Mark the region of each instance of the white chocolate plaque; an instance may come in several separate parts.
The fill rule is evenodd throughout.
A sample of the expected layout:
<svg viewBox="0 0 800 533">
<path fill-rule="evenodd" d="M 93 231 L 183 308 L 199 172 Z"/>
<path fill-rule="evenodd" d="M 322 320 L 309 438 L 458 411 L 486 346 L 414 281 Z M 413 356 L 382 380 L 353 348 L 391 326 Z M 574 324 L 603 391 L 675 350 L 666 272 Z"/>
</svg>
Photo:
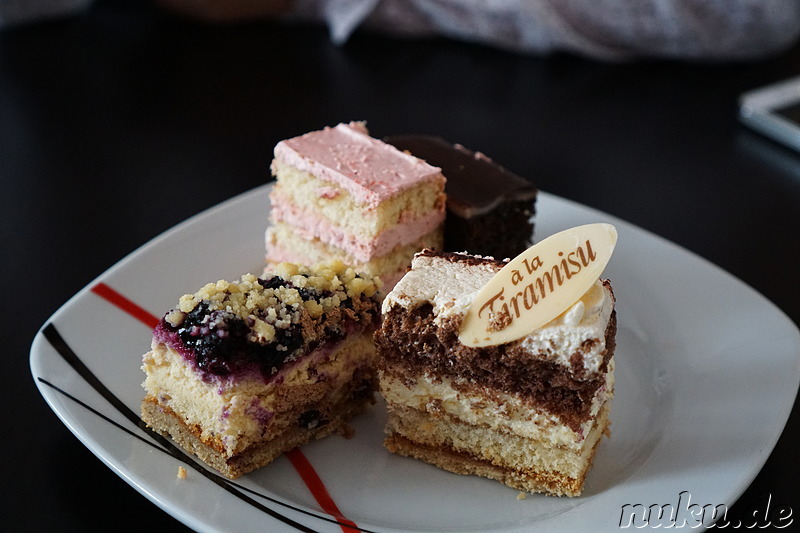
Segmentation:
<svg viewBox="0 0 800 533">
<path fill-rule="evenodd" d="M 459 336 L 461 343 L 472 348 L 502 344 L 522 338 L 557 317 L 580 299 L 599 277 L 610 259 L 617 240 L 617 231 L 611 224 L 597 223 L 571 228 L 548 237 L 517 256 L 496 273 L 479 292 L 465 316 Z"/>
</svg>

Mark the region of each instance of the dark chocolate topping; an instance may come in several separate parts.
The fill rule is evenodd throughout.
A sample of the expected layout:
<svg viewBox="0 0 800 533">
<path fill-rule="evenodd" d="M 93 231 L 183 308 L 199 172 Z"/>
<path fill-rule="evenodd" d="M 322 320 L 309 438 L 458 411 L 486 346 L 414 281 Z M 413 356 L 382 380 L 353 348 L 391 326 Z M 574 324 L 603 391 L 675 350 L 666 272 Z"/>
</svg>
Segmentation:
<svg viewBox="0 0 800 533">
<path fill-rule="evenodd" d="M 532 201 L 536 198 L 537 188 L 529 181 L 511 172 L 481 153 L 471 151 L 458 144 L 454 145 L 439 137 L 426 135 L 399 135 L 385 138 L 384 141 L 419 158 L 426 160 L 429 164 L 440 167 L 446 179 L 447 208 L 462 217 L 467 218 L 485 213 L 505 202 Z"/>
</svg>

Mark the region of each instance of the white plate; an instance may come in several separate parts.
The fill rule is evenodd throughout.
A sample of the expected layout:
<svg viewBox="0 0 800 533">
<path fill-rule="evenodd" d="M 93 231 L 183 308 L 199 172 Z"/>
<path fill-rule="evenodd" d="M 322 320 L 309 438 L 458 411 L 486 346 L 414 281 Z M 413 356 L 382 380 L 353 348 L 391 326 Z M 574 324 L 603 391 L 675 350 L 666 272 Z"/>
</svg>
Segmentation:
<svg viewBox="0 0 800 533">
<path fill-rule="evenodd" d="M 718 268 L 679 247 L 613 217 L 543 192 L 537 202 L 536 239 L 569 227 L 592 222 L 609 222 L 617 226 L 620 241 L 604 276 L 611 278 L 618 300 L 617 392 L 612 413 L 612 438 L 602 440 L 582 498 L 569 499 L 532 495 L 518 501 L 517 492 L 490 480 L 454 475 L 420 462 L 390 454 L 382 447 L 384 411 L 380 403 L 354 423 L 355 435 L 350 441 L 336 435 L 301 448 L 343 516 L 368 531 L 529 531 L 534 526 L 545 531 L 617 531 L 635 509 L 624 505 L 678 505 L 679 497 L 699 506 L 732 505 L 762 467 L 785 425 L 800 381 L 800 333 L 790 320 L 762 296 Z M 133 253 L 67 302 L 37 334 L 31 350 L 31 370 L 43 397 L 72 432 L 98 457 L 145 496 L 190 527 L 202 531 L 343 531 L 318 502 L 286 456 L 234 482 L 221 481 L 189 458 L 168 452 L 169 448 L 137 425 L 143 378 L 139 358 L 149 347 L 152 328 L 91 290 L 100 282 L 159 317 L 184 293 L 193 292 L 207 282 L 261 271 L 269 185 L 228 201 L 185 222 Z M 177 479 L 178 466 L 187 466 L 187 479 Z"/>
</svg>

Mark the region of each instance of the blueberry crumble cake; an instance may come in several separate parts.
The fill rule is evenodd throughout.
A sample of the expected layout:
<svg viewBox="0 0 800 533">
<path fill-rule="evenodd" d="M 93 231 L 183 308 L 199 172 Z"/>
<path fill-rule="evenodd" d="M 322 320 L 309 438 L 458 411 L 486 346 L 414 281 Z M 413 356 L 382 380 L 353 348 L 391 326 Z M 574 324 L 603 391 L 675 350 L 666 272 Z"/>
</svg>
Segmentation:
<svg viewBox="0 0 800 533">
<path fill-rule="evenodd" d="M 260 277 L 245 275 L 238 281 L 209 283 L 196 293 L 183 296 L 177 307 L 166 313 L 154 330 L 151 350 L 143 356 L 145 398 L 142 403 L 142 420 L 157 432 L 166 436 L 230 479 L 264 466 L 284 452 L 302 444 L 344 430 L 347 420 L 373 402 L 376 385 L 376 354 L 372 338 L 380 318 L 378 279 L 362 277 L 340 262 L 331 262 L 312 268 L 286 263 L 276 265 L 273 271 Z"/>
</svg>

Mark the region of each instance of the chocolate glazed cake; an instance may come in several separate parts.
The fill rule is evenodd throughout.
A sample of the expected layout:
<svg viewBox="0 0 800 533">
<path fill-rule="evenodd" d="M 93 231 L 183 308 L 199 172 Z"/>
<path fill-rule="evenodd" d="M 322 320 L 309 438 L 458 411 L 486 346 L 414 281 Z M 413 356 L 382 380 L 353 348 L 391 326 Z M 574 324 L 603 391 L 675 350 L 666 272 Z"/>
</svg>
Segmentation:
<svg viewBox="0 0 800 533">
<path fill-rule="evenodd" d="M 411 270 L 384 299 L 382 325 L 375 337 L 379 355 L 380 390 L 389 408 L 385 445 L 393 453 L 417 458 L 455 473 L 488 476 L 518 490 L 568 496 L 580 495 L 598 443 L 608 427 L 610 405 L 613 394 L 616 321 L 613 293 L 609 281 L 599 279 L 576 303 L 558 317 L 519 340 L 494 346 L 476 348 L 464 346 L 457 338 L 463 317 L 475 295 L 505 263 L 491 259 L 462 254 L 424 250 L 415 256 Z"/>
<path fill-rule="evenodd" d="M 384 138 L 386 142 L 395 146 L 440 168 L 447 180 L 445 191 L 447 195 L 444 250 L 456 252 L 467 252 L 501 259 L 514 257 L 529 247 L 531 243 L 537 189 L 535 185 L 494 162 L 482 153 L 471 151 L 458 144 L 452 144 L 439 137 L 423 135 L 400 135 Z"/>
<path fill-rule="evenodd" d="M 181 298 L 178 306 L 166 314 L 154 330 L 151 350 L 143 356 L 145 398 L 142 404 L 142 420 L 227 477 L 235 478 L 269 463 L 280 454 L 306 442 L 343 430 L 347 420 L 374 401 L 377 360 L 372 335 L 380 320 L 377 280 L 362 278 L 339 262 L 312 268 L 283 263 L 261 279 L 249 274 L 234 282 L 219 281 Z"/>
</svg>

